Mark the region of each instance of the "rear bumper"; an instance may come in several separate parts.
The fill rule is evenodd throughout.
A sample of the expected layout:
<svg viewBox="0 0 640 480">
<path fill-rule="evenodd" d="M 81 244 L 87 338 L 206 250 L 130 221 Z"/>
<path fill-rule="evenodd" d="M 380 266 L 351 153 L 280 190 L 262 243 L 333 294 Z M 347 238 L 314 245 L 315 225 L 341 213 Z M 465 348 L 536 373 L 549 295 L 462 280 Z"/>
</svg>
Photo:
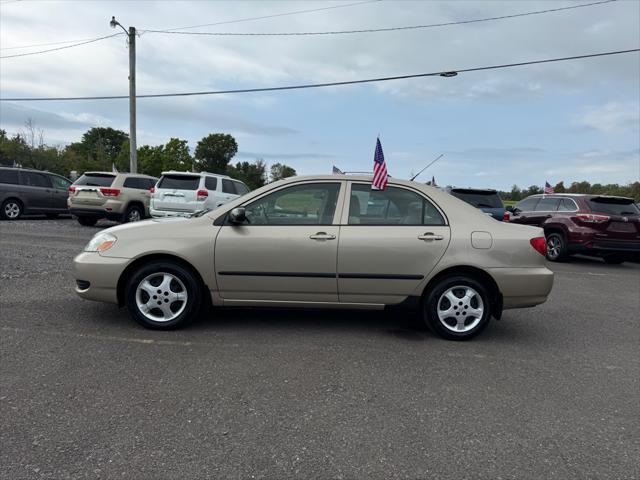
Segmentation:
<svg viewBox="0 0 640 480">
<path fill-rule="evenodd" d="M 596 255 L 601 256 L 609 254 L 614 254 L 629 258 L 640 258 L 640 242 L 630 241 L 603 241 L 595 240 L 579 244 L 569 244 L 569 251 L 572 253 L 579 253 L 589 255 Z"/>
<path fill-rule="evenodd" d="M 117 292 L 117 288 L 118 280 L 131 259 L 108 257 L 104 257 L 96 252 L 83 252 L 75 257 L 73 264 L 76 283 L 75 292 L 84 299 L 112 303 L 118 303 Z"/>
<path fill-rule="evenodd" d="M 111 220 L 122 220 L 122 214 L 117 212 L 110 212 L 106 211 L 102 208 L 93 209 L 81 208 L 72 208 L 68 209 L 70 214 L 78 217 L 84 217 L 100 219 L 105 218 Z"/>
<path fill-rule="evenodd" d="M 523 308 L 537 305 L 545 302 L 552 288 L 554 276 L 553 272 L 545 267 L 521 267 L 519 268 L 492 268 L 486 270 L 496 282 L 503 297 L 503 309 Z"/>
<path fill-rule="evenodd" d="M 150 208 L 150 215 L 157 218 L 168 217 L 188 217 L 202 210 L 191 211 L 193 212 L 183 211 L 178 211 L 162 210 Z"/>
</svg>

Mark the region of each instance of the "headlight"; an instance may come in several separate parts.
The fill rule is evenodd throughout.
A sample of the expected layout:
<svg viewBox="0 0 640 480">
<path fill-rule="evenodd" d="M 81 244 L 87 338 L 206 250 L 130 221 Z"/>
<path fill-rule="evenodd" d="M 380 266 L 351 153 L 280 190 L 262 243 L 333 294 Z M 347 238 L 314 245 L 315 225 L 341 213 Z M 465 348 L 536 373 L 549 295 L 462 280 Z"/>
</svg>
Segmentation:
<svg viewBox="0 0 640 480">
<path fill-rule="evenodd" d="M 103 252 L 111 248 L 115 243 L 117 239 L 115 236 L 108 233 L 99 233 L 93 237 L 85 247 L 83 251 L 90 252 Z"/>
</svg>

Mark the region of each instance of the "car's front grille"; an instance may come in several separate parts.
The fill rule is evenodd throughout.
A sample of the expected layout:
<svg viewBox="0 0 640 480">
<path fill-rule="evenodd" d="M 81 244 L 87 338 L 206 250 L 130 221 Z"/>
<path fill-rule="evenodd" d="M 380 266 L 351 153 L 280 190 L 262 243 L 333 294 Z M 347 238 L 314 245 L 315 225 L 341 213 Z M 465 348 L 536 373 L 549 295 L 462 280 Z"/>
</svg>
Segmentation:
<svg viewBox="0 0 640 480">
<path fill-rule="evenodd" d="M 85 280 L 76 280 L 77 287 L 81 290 L 85 290 L 89 288 L 90 286 L 90 282 Z"/>
</svg>

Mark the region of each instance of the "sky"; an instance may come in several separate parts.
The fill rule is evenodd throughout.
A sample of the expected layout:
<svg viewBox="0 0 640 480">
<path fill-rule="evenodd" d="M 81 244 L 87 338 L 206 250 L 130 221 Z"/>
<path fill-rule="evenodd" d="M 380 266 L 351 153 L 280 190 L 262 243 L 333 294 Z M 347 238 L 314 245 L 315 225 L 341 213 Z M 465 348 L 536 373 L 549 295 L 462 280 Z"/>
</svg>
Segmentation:
<svg viewBox="0 0 640 480">
<path fill-rule="evenodd" d="M 233 134 L 240 148 L 234 161 L 263 159 L 269 164 L 280 162 L 293 166 L 299 174 L 327 174 L 334 164 L 344 171 L 372 171 L 376 136 L 380 136 L 390 175 L 407 179 L 440 154 L 444 155 L 419 178 L 425 181 L 435 177 L 437 184 L 505 189 L 560 182 L 629 183 L 640 179 L 640 53 L 505 69 L 463 73 L 453 78 L 433 77 L 318 89 L 137 100 L 137 145 L 166 143 L 172 136 L 188 140 L 192 153 L 202 136 L 218 132 Z M 324 10 L 187 29 L 179 31 L 254 33 L 333 31 L 444 23 L 522 13 L 586 3 L 566 1 L 425 1 L 413 0 L 269 1 L 112 1 L 0 0 L 0 56 L 28 53 L 64 45 L 25 47 L 33 44 L 89 39 L 119 32 L 108 27 L 112 14 L 125 26 L 137 27 L 137 94 L 239 89 L 340 81 L 450 70 L 628 49 L 640 48 L 640 1 L 623 0 L 564 11 L 477 23 L 388 32 L 307 36 L 208 36 L 144 32 L 324 8 Z M 128 51 L 124 35 L 44 54 L 0 59 L 0 98 L 112 95 L 128 95 Z M 87 129 L 97 126 L 129 130 L 128 101 L 124 100 L 37 102 L 0 102 L 0 127 L 13 134 L 23 131 L 28 118 L 44 131 L 45 143 L 59 146 L 78 140 Z"/>
</svg>

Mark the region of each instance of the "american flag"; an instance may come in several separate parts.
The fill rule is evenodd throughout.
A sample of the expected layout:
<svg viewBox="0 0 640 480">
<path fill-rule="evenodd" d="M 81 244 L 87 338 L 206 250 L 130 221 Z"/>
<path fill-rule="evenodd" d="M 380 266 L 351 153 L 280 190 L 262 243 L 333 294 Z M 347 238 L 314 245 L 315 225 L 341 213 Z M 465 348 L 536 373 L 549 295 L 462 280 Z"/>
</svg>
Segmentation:
<svg viewBox="0 0 640 480">
<path fill-rule="evenodd" d="M 343 173 L 339 168 L 334 165 L 332 170 L 332 174 L 336 175 L 343 174 Z"/>
<path fill-rule="evenodd" d="M 388 173 L 381 144 L 379 138 L 378 138 L 376 143 L 376 147 L 374 157 L 374 161 L 373 180 L 372 189 L 380 190 L 384 190 L 386 187 L 388 182 L 387 177 Z"/>
<path fill-rule="evenodd" d="M 545 185 L 543 191 L 544 194 L 554 194 L 555 192 L 552 186 L 546 180 Z"/>
</svg>

